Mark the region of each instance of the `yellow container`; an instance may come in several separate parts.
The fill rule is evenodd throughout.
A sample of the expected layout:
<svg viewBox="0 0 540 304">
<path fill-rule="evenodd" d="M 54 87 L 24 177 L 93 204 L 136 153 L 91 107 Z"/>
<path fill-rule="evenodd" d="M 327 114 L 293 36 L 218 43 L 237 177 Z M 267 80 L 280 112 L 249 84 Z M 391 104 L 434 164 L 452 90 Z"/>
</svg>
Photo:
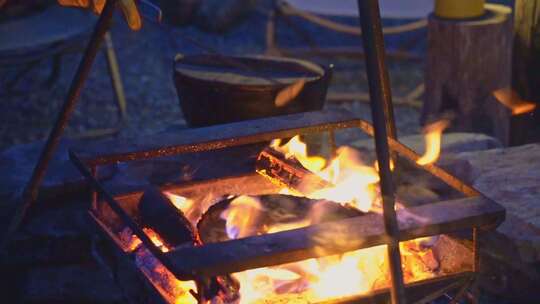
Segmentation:
<svg viewBox="0 0 540 304">
<path fill-rule="evenodd" d="M 457 19 L 462 19 L 478 17 L 484 15 L 484 8 L 485 0 L 435 0 L 435 15 L 442 18 Z"/>
</svg>

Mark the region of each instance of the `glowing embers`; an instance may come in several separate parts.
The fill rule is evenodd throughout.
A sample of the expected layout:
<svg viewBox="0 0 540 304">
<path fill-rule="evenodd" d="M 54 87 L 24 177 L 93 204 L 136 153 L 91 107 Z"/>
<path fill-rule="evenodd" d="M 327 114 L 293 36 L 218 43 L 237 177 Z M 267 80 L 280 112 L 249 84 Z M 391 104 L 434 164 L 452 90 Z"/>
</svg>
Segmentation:
<svg viewBox="0 0 540 304">
<path fill-rule="evenodd" d="M 197 304 L 197 300 L 191 294 L 190 290 L 197 291 L 195 281 L 183 281 L 177 280 L 173 274 L 156 258 L 143 246 L 141 246 L 142 242 L 132 232 L 128 227 L 120 232 L 120 239 L 128 250 L 135 255 L 135 263 L 142 271 L 155 285 L 159 287 L 160 292 L 176 304 Z M 150 238 L 155 245 L 163 252 L 167 252 L 171 249 L 166 247 L 158 235 L 151 229 L 145 228 L 144 231 Z"/>
<path fill-rule="evenodd" d="M 326 184 L 318 183 L 314 186 L 311 178 L 303 179 L 298 187 L 302 190 L 303 195 L 310 198 L 330 200 L 342 204 L 350 204 L 362 211 L 366 212 L 372 209 L 372 207 L 377 197 L 377 184 L 379 180 L 379 176 L 375 167 L 363 163 L 361 156 L 358 151 L 350 147 L 341 147 L 336 151 L 336 155 L 331 161 L 327 162 L 324 158 L 316 157 L 311 157 L 307 155 L 306 144 L 300 140 L 299 136 L 296 136 L 286 144 L 280 147 L 279 141 L 274 141 L 271 145 L 272 148 L 281 153 L 287 158 L 295 159 L 305 168 L 323 180 L 327 182 Z"/>
</svg>

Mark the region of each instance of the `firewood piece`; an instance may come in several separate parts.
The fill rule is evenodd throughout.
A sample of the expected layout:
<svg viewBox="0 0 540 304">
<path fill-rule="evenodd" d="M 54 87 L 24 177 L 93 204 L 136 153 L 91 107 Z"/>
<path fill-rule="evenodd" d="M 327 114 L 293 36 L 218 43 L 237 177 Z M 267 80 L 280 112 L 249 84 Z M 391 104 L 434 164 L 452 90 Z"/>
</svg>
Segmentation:
<svg viewBox="0 0 540 304">
<path fill-rule="evenodd" d="M 159 188 L 152 187 L 147 189 L 142 196 L 138 206 L 142 224 L 156 231 L 167 245 L 171 247 L 175 247 L 187 244 L 194 246 L 202 244 L 196 230 L 185 216 L 182 211 L 175 207 L 173 203 L 165 196 Z M 208 300 L 219 297 L 226 302 L 233 301 L 238 298 L 239 285 L 237 281 L 229 275 L 221 276 L 201 276 L 196 279 L 197 287 L 199 292 L 198 296 L 203 299 Z"/>
<path fill-rule="evenodd" d="M 185 216 L 182 211 L 175 207 L 173 203 L 161 192 L 159 188 L 149 188 L 143 193 L 138 207 L 142 225 L 152 229 L 157 232 L 166 244 L 170 247 L 175 247 L 187 243 L 193 245 L 200 244 L 197 235 L 193 226 Z"/>
<path fill-rule="evenodd" d="M 258 155 L 255 166 L 257 172 L 262 175 L 268 178 L 274 183 L 296 191 L 300 194 L 307 195 L 315 190 L 326 188 L 333 186 L 331 183 L 321 178 L 312 172 L 303 167 L 297 160 L 285 157 L 282 153 L 267 147 Z"/>
<path fill-rule="evenodd" d="M 507 130 L 512 118 L 510 113 L 499 113 L 502 106 L 492 93 L 497 90 L 510 87 L 511 78 L 512 30 L 512 13 L 510 8 L 500 5 L 486 5 L 486 15 L 478 19 L 454 20 L 437 18 L 434 14 L 429 17 L 428 24 L 428 47 L 425 77 L 426 83 L 426 91 L 421 120 L 423 125 L 437 119 L 447 112 L 456 114 L 451 127 L 454 131 L 479 132 L 494 135 L 505 144 L 509 143 Z"/>
<path fill-rule="evenodd" d="M 305 220 L 309 220 L 309 224 L 314 224 L 332 221 L 364 215 L 362 211 L 350 206 L 345 206 L 326 200 L 315 200 L 303 197 L 279 194 L 273 194 L 269 195 L 252 196 L 259 201 L 264 211 L 258 216 L 258 220 L 252 223 L 254 234 L 261 234 L 268 233 L 268 228 L 283 225 L 288 225 L 301 222 Z M 237 197 L 225 199 L 211 206 L 202 216 L 197 225 L 197 230 L 202 241 L 206 244 L 230 240 L 226 233 L 225 222 L 221 215 Z"/>
<path fill-rule="evenodd" d="M 180 277 L 190 274 L 211 275 L 236 272 L 249 269 L 283 264 L 316 257 L 338 254 L 350 251 L 384 244 L 388 242 L 381 215 L 372 213 L 363 216 L 334 221 L 292 230 L 217 243 L 213 243 L 198 247 L 182 247 L 165 254 L 173 265 L 171 272 Z M 505 209 L 498 204 L 482 196 L 468 198 L 425 205 L 397 211 L 400 231 L 400 242 L 429 235 L 442 234 L 477 227 L 484 229 L 493 229 L 505 220 Z"/>
</svg>

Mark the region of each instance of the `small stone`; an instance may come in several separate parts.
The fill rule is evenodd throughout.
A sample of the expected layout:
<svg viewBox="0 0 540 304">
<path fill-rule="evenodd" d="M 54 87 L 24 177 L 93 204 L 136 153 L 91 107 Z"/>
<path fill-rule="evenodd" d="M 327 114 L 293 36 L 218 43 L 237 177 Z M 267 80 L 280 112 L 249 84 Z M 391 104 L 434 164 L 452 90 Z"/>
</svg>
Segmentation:
<svg viewBox="0 0 540 304">
<path fill-rule="evenodd" d="M 467 161 L 471 164 L 475 187 L 485 195 L 506 208 L 507 214 L 507 220 L 496 230 L 506 236 L 519 248 L 520 256 L 514 258 L 527 263 L 540 261 L 540 144 L 532 144 L 523 146 L 501 149 L 497 149 L 478 152 L 459 153 L 456 157 Z"/>
</svg>

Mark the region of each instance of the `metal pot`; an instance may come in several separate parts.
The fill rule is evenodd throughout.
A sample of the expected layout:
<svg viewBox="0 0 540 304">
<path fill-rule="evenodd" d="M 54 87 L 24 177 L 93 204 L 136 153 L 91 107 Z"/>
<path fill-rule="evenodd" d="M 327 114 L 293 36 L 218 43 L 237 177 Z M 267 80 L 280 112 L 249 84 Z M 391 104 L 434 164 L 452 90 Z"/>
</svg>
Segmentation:
<svg viewBox="0 0 540 304">
<path fill-rule="evenodd" d="M 188 124 L 193 127 L 198 127 L 293 113 L 318 110 L 322 109 L 330 80 L 332 67 L 324 68 L 316 64 L 303 60 L 268 57 L 225 57 L 221 55 L 196 55 L 184 56 L 180 55 L 175 58 L 174 69 L 174 79 L 182 111 Z M 276 105 L 276 96 L 286 88 L 301 80 L 303 84 L 299 92 L 288 102 L 284 105 Z"/>
</svg>

